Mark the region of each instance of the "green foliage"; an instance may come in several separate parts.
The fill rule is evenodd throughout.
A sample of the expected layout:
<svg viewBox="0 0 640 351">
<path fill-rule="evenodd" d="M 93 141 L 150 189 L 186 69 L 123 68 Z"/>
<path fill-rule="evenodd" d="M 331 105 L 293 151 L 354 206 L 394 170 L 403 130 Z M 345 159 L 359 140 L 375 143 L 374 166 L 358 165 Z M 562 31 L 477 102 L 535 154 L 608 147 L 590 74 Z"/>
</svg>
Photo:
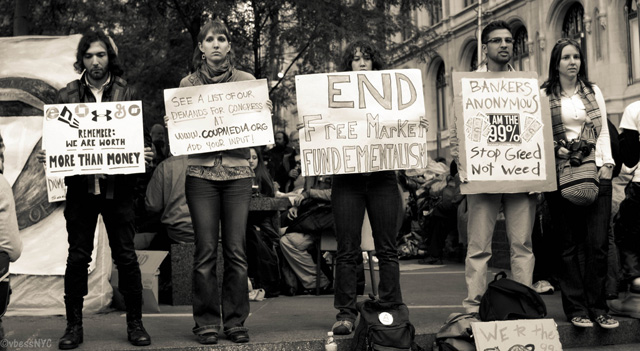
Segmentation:
<svg viewBox="0 0 640 351">
<path fill-rule="evenodd" d="M 161 123 L 164 114 L 163 89 L 178 87 L 179 80 L 189 73 L 193 51 L 197 48 L 196 37 L 202 24 L 211 19 L 220 19 L 229 25 L 236 66 L 270 82 L 270 96 L 276 109 L 295 104 L 294 74 L 317 73 L 331 70 L 331 63 L 338 63 L 342 46 L 355 39 L 367 38 L 377 44 L 384 53 L 393 49 L 391 37 L 401 31 L 418 33 L 410 22 L 391 14 L 390 7 L 397 7 L 402 12 L 424 7 L 434 0 L 223 0 L 31 0 L 26 20 L 30 23 L 29 32 L 33 35 L 66 35 L 83 32 L 88 29 L 102 29 L 109 33 L 117 44 L 127 79 L 136 87 L 145 103 L 144 109 L 147 123 Z M 0 16 L 0 35 L 11 35 L 14 20 L 12 10 Z M 0 0 L 0 8 L 14 9 L 16 0 Z"/>
</svg>

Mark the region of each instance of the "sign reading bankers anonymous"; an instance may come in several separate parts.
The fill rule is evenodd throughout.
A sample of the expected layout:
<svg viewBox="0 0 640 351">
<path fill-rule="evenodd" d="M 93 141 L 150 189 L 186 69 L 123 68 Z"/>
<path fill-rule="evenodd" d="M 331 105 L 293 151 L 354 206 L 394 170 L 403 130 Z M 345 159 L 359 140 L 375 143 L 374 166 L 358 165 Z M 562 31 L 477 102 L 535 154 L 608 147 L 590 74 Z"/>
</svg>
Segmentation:
<svg viewBox="0 0 640 351">
<path fill-rule="evenodd" d="M 165 109 L 168 117 L 167 125 L 171 150 L 173 155 L 195 154 L 261 145 L 272 144 L 274 136 L 270 112 L 266 104 L 269 99 L 266 79 L 257 80 L 205 85 L 164 90 Z"/>
<path fill-rule="evenodd" d="M 333 73 L 296 76 L 296 90 L 299 121 L 302 125 L 300 132 L 301 148 L 301 166 L 303 176 L 374 172 L 378 171 L 423 168 L 427 167 L 427 158 L 426 129 L 420 126 L 421 119 L 425 119 L 424 97 L 422 87 L 421 72 L 416 69 L 403 70 L 369 71 Z"/>
<path fill-rule="evenodd" d="M 141 101 L 130 101 L 126 102 L 113 102 L 45 105 L 43 124 L 43 148 L 46 152 L 46 175 L 59 177 L 82 174 L 121 174 L 144 173 L 145 167 L 142 105 Z"/>
<path fill-rule="evenodd" d="M 552 132 L 547 99 L 541 99 L 536 72 L 470 72 L 453 72 L 455 100 L 455 122 L 452 127 L 456 129 L 453 134 L 459 139 L 459 160 L 469 182 L 461 185 L 462 194 L 485 193 L 541 192 L 556 190 L 556 182 Z"/>
</svg>

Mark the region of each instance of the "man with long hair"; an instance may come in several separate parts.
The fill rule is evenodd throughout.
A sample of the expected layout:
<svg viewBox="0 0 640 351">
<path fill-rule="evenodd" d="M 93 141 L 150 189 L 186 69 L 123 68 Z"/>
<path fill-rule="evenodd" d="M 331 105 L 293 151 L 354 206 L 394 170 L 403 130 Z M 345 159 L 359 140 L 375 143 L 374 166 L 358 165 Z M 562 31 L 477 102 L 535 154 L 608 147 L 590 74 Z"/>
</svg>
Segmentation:
<svg viewBox="0 0 640 351">
<path fill-rule="evenodd" d="M 125 299 L 128 340 L 135 346 L 145 346 L 151 343 L 150 337 L 144 328 L 141 320 L 142 290 L 141 274 L 133 241 L 135 233 L 133 189 L 136 183 L 136 175 L 76 175 L 64 178 L 67 189 L 65 215 L 69 246 L 64 284 L 67 325 L 65 332 L 59 341 L 59 349 L 73 349 L 83 342 L 82 311 L 84 297 L 88 292 L 88 268 L 90 261 L 98 215 L 102 215 L 106 227 L 113 258 L 119 273 L 119 289 Z M 121 76 L 123 71 L 119 64 L 117 50 L 112 40 L 100 31 L 89 31 L 83 35 L 78 45 L 74 67 L 78 73 L 82 73 L 81 79 L 72 81 L 59 91 L 57 103 L 86 103 L 137 100 L 135 92 Z M 150 140 L 145 135 L 145 160 L 148 164 L 153 158 Z M 46 151 L 42 149 L 38 156 L 39 161 L 44 163 L 46 159 Z"/>
</svg>

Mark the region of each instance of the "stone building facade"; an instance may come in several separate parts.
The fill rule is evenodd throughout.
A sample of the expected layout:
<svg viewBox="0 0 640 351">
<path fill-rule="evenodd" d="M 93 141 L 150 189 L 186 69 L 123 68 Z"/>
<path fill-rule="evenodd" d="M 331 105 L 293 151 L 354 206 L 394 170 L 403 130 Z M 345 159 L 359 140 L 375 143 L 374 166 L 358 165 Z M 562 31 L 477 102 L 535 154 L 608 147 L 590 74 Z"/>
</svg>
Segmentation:
<svg viewBox="0 0 640 351">
<path fill-rule="evenodd" d="M 501 19 L 511 24 L 515 39 L 513 64 L 517 70 L 537 72 L 541 84 L 546 78 L 551 50 L 558 39 L 567 37 L 579 40 L 586 55 L 588 78 L 600 87 L 605 97 L 609 119 L 617 126 L 624 109 L 628 104 L 640 99 L 640 30 L 638 16 L 639 0 L 484 0 L 482 4 L 482 27 L 492 20 Z M 449 128 L 453 115 L 453 95 L 452 72 L 469 71 L 475 69 L 477 58 L 478 0 L 451 0 L 442 2 L 431 17 L 426 9 L 405 15 L 430 34 L 403 38 L 400 34 L 397 42 L 400 48 L 411 41 L 429 53 L 420 57 L 419 50 L 394 50 L 398 53 L 391 59 L 393 68 L 420 68 L 423 74 L 426 112 L 432 122 L 428 137 L 431 158 L 442 157 L 451 160 L 449 149 Z"/>
</svg>

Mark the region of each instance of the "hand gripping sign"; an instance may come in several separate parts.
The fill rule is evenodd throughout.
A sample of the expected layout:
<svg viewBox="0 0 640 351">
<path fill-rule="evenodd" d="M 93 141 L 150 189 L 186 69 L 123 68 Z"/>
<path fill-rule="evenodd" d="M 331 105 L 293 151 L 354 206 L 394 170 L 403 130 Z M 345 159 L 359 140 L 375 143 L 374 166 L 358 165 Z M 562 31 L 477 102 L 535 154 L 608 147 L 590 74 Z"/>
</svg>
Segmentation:
<svg viewBox="0 0 640 351">
<path fill-rule="evenodd" d="M 113 102 L 45 105 L 43 124 L 43 148 L 46 152 L 46 176 L 67 176 L 83 174 L 121 174 L 144 173 L 145 169 L 142 105 L 141 101 L 129 101 L 127 102 Z"/>
<path fill-rule="evenodd" d="M 266 104 L 269 98 L 265 79 L 170 89 L 164 90 L 165 106 L 168 119 L 167 123 L 170 143 L 172 153 L 176 155 L 195 154 L 261 145 L 272 144 L 274 136 L 270 112 Z"/>
<path fill-rule="evenodd" d="M 427 147 L 426 128 L 421 126 L 421 121 L 426 122 L 424 100 L 420 69 L 404 70 L 368 71 L 319 74 L 296 76 L 296 89 L 299 120 L 303 127 L 300 132 L 301 148 L 301 163 L 303 175 L 320 175 L 358 173 L 417 168 L 425 168 L 427 164 Z"/>
</svg>

